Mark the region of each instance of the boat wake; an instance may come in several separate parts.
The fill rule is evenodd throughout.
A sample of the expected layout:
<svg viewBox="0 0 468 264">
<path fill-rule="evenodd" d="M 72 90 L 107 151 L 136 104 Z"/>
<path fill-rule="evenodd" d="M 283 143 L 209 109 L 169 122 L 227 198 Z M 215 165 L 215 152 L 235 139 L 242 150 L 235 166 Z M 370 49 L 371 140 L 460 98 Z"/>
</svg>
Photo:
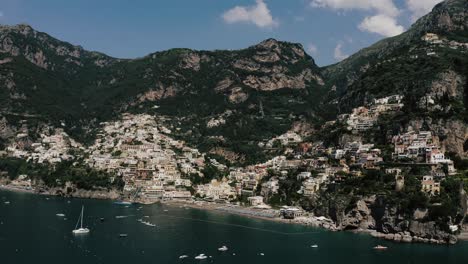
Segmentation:
<svg viewBox="0 0 468 264">
<path fill-rule="evenodd" d="M 118 215 L 120 216 L 115 216 L 116 220 L 117 219 L 127 218 L 132 216 L 134 215 Z"/>
</svg>

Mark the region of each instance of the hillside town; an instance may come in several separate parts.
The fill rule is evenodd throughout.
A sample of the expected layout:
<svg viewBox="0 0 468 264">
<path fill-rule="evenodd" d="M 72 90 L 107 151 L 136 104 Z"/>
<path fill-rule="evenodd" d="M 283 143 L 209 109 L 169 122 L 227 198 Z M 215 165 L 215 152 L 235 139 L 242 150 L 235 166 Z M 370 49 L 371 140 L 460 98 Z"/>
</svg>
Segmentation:
<svg viewBox="0 0 468 264">
<path fill-rule="evenodd" d="M 387 97 L 374 99 L 371 104 L 355 108 L 348 114 L 341 115 L 337 121 L 326 123 L 323 128 L 327 129 L 334 125 L 343 125 L 349 138 L 336 145 L 326 144 L 322 141 L 310 141 L 306 135 L 294 130 L 257 143 L 262 150 L 274 150 L 276 154 L 264 162 L 243 166 L 237 164 L 227 165 L 211 153 L 223 154 L 222 150 L 205 153 L 177 137 L 178 128 L 171 119 L 162 115 L 136 114 L 125 113 L 116 119 L 101 123 L 93 143 L 86 146 L 77 142 L 61 128 L 44 127 L 38 137 L 31 137 L 26 125 L 19 131 L 15 139 L 1 155 L 20 159 L 32 164 L 54 167 L 65 162 L 107 173 L 109 185 L 116 182 L 121 182 L 117 197 L 126 203 L 137 203 L 150 204 L 158 202 L 174 203 L 204 208 L 213 208 L 225 212 L 286 221 L 322 227 L 332 230 L 347 229 L 346 225 L 303 207 L 300 201 L 317 201 L 329 192 L 346 186 L 354 180 L 374 174 L 385 174 L 393 179 L 393 194 L 403 193 L 411 178 L 416 179 L 421 192 L 429 201 L 441 198 L 443 182 L 457 173 L 453 162 L 446 154 L 441 145 L 439 136 L 433 131 L 409 128 L 390 137 L 384 146 L 366 141 L 363 135 L 375 129 L 382 116 L 395 114 L 404 107 L 402 95 L 393 95 Z M 32 176 L 25 173 L 8 183 L 11 188 L 33 191 L 37 184 Z M 228 112 L 219 117 L 207 120 L 207 128 L 227 125 L 224 118 L 232 114 Z M 423 175 L 413 175 L 407 171 L 409 167 L 419 167 Z M 426 242 L 425 238 L 414 236 L 404 240 Z M 65 182 L 65 189 L 76 188 L 71 183 Z M 55 185 L 63 184 L 59 176 Z"/>
<path fill-rule="evenodd" d="M 242 167 L 228 167 L 196 149 L 188 146 L 184 141 L 171 138 L 171 130 L 162 124 L 167 120 L 162 116 L 124 114 L 119 120 L 103 123 L 94 144 L 86 148 L 76 142 L 60 129 L 52 130 L 50 134 L 45 133 L 35 142 L 26 143 L 20 139 L 27 137 L 26 130 L 17 135 L 18 141 L 7 148 L 8 156 L 26 159 L 31 162 L 52 164 L 63 161 L 81 159 L 90 167 L 113 174 L 111 181 L 118 177 L 124 181 L 123 194 L 124 199 L 146 203 L 168 200 L 176 200 L 189 201 L 196 200 L 220 203 L 237 203 L 241 202 L 259 209 L 271 210 L 270 202 L 280 191 L 281 182 L 291 176 L 302 185 L 298 193 L 304 197 L 313 198 L 330 184 L 340 184 L 348 175 L 359 176 L 366 170 L 380 170 L 384 162 L 382 150 L 371 144 L 359 141 L 348 142 L 340 147 L 325 147 L 322 142 L 304 142 L 301 136 L 293 131 L 272 139 L 265 144 L 270 147 L 278 143 L 284 150 L 284 155 L 277 156 L 263 163 Z M 453 161 L 447 158 L 441 150 L 438 137 L 429 131 L 410 131 L 394 136 L 389 144 L 393 144 L 392 160 L 397 164 L 421 164 L 431 168 L 431 174 L 423 177 L 421 181 L 423 191 L 430 195 L 437 195 L 440 191 L 440 182 L 447 177 L 456 173 Z M 350 115 L 341 115 L 341 120 L 345 122 L 353 133 L 359 133 L 371 128 L 381 114 L 399 110 L 402 106 L 402 96 L 395 95 L 377 99 L 368 107 L 355 108 Z M 384 166 L 387 171 L 398 172 L 395 179 L 395 184 L 402 180 L 401 169 Z M 214 168 L 218 174 L 207 180 L 204 172 L 207 167 Z M 302 209 L 292 207 L 292 211 Z M 29 179 L 23 175 L 24 182 Z"/>
<path fill-rule="evenodd" d="M 337 119 L 347 124 L 347 129 L 356 133 L 362 132 L 368 130 L 374 126 L 378 119 L 380 115 L 391 112 L 394 112 L 399 110 L 404 106 L 402 102 L 404 96 L 400 95 L 394 95 L 383 98 L 375 99 L 374 102 L 367 107 L 363 106 L 353 109 L 351 114 L 344 114 L 339 116 Z"/>
</svg>

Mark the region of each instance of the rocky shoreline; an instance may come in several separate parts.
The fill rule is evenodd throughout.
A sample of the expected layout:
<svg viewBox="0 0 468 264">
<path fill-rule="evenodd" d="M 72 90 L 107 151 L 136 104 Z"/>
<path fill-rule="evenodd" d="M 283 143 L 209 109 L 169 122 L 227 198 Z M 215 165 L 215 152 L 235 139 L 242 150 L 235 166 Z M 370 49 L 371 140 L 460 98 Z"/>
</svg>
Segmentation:
<svg viewBox="0 0 468 264">
<path fill-rule="evenodd" d="M 12 191 L 32 193 L 34 194 L 45 195 L 58 196 L 72 198 L 96 199 L 107 200 L 115 200 L 120 199 L 121 195 L 120 191 L 116 190 L 109 190 L 105 189 L 99 190 L 86 190 L 74 188 L 70 188 L 70 185 L 62 188 L 50 188 L 41 186 L 37 187 L 14 186 L 4 181 L 0 181 L 0 189 Z"/>
<path fill-rule="evenodd" d="M 438 239 L 430 239 L 419 236 L 413 235 L 409 232 L 385 233 L 370 229 L 361 229 L 347 230 L 338 226 L 334 221 L 325 217 L 318 217 L 310 215 L 298 217 L 294 219 L 286 219 L 279 217 L 279 210 L 277 215 L 271 214 L 266 214 L 261 210 L 249 207 L 235 206 L 223 204 L 217 204 L 212 202 L 192 201 L 184 201 L 171 200 L 167 201 L 159 201 L 162 203 L 171 206 L 185 207 L 218 212 L 223 213 L 228 213 L 247 217 L 288 224 L 295 224 L 321 228 L 331 231 L 349 231 L 368 234 L 373 237 L 390 241 L 402 243 L 425 243 L 437 245 L 451 245 L 456 244 L 458 240 L 463 240 L 468 241 L 468 232 L 464 231 L 458 236 L 452 236 L 450 240 Z M 117 200 L 122 198 L 121 192 L 115 190 L 87 190 L 75 189 L 71 190 L 66 188 L 33 188 L 29 189 L 16 186 L 6 185 L 0 181 L 0 190 L 5 190 L 19 192 L 24 192 L 42 195 L 48 195 L 75 198 L 110 200 Z M 151 204 L 141 201 L 137 203 L 147 204 Z"/>
<path fill-rule="evenodd" d="M 457 237 L 453 236 L 449 241 L 447 241 L 440 239 L 439 240 L 435 239 L 430 239 L 417 236 L 413 236 L 410 232 L 405 232 L 393 234 L 388 234 L 382 233 L 375 231 L 374 231 L 370 233 L 373 237 L 387 240 L 396 242 L 409 243 L 428 243 L 433 244 L 446 245 L 448 244 L 453 245 L 457 243 L 458 241 Z"/>
</svg>

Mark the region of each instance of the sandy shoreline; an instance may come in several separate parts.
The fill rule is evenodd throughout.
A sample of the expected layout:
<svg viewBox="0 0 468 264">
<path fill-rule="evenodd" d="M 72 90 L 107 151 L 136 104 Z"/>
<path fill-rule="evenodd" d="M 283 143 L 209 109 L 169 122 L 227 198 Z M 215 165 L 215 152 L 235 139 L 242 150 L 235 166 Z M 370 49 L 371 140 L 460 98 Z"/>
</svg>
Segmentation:
<svg viewBox="0 0 468 264">
<path fill-rule="evenodd" d="M 227 206 L 227 205 L 211 203 L 207 202 L 193 202 L 179 201 L 174 200 L 170 201 L 163 201 L 160 203 L 170 206 L 185 207 L 216 212 L 227 214 L 231 214 L 249 218 L 258 219 L 277 222 L 286 223 L 293 223 L 288 220 L 277 217 L 267 217 L 256 215 L 254 209 L 249 209 L 253 212 L 251 214 L 241 213 L 238 211 L 233 210 L 231 211 L 224 210 Z M 248 210 L 248 207 L 239 207 L 237 208 L 241 209 Z"/>
</svg>

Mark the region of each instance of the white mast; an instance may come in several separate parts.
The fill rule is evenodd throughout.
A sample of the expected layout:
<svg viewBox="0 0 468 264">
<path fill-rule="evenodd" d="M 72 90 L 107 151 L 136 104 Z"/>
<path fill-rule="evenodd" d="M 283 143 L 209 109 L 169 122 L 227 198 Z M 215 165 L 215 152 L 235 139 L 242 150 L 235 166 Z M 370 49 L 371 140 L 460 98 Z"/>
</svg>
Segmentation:
<svg viewBox="0 0 468 264">
<path fill-rule="evenodd" d="M 81 213 L 76 224 L 75 230 L 73 230 L 73 233 L 76 234 L 85 234 L 89 233 L 90 230 L 88 228 L 84 228 L 83 226 L 84 210 L 84 205 L 82 205 L 82 208 Z M 80 228 L 77 227 L 80 226 Z"/>
<path fill-rule="evenodd" d="M 83 218 L 84 210 L 84 206 L 82 206 L 81 217 L 81 228 L 83 228 Z"/>
</svg>

